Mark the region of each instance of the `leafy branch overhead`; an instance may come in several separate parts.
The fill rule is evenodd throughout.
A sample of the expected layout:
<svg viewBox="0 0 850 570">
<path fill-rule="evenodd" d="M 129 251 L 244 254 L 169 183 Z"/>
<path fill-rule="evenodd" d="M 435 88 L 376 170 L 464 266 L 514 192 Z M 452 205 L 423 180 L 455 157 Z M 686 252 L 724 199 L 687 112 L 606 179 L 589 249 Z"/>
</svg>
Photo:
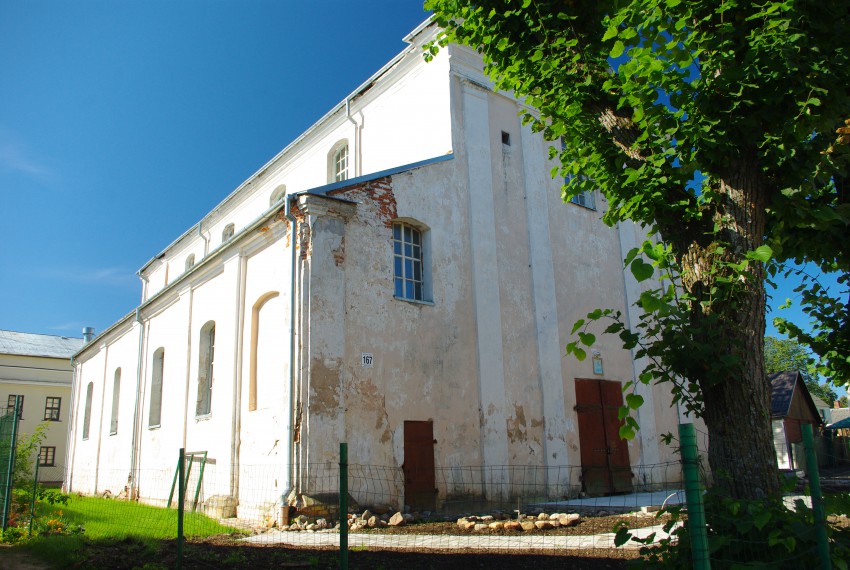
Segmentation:
<svg viewBox="0 0 850 570">
<path fill-rule="evenodd" d="M 850 106 L 850 4 L 846 0 L 753 2 L 742 0 L 683 2 L 676 0 L 588 1 L 538 0 L 426 0 L 443 30 L 425 58 L 454 43 L 478 50 L 496 89 L 514 93 L 529 105 L 522 121 L 553 143 L 549 153 L 561 163 L 552 174 L 564 178 L 564 199 L 598 188 L 606 198 L 605 222 L 612 226 L 629 219 L 646 228 L 649 239 L 624 261 L 640 285 L 641 318 L 630 327 L 617 311 L 594 311 L 573 330 L 579 337 L 566 349 L 580 358 L 595 339 L 597 321 L 606 320 L 605 333 L 616 334 L 645 366 L 636 382 L 670 381 L 675 397 L 704 419 L 711 438 L 709 461 L 715 473 L 730 474 L 724 483 L 732 495 L 752 498 L 779 492 L 769 422 L 769 387 L 764 370 L 765 278 L 782 261 L 811 262 L 824 271 L 849 272 L 846 240 L 850 218 L 847 201 L 848 134 Z M 834 335 L 829 340 L 847 337 L 846 305 L 814 299 L 807 305 Z M 626 397 L 626 410 L 638 405 L 636 394 Z M 636 429 L 624 414 L 625 426 Z"/>
</svg>

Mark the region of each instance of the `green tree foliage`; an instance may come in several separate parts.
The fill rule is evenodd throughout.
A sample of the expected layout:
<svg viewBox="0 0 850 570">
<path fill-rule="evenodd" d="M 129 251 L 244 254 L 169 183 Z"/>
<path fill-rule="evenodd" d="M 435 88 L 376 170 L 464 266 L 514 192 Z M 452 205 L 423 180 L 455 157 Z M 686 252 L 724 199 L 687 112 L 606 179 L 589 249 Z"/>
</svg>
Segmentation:
<svg viewBox="0 0 850 570">
<path fill-rule="evenodd" d="M 643 283 L 641 321 L 629 330 L 618 311 L 596 310 L 573 331 L 583 333 L 567 349 L 580 357 L 595 338 L 587 326 L 596 321 L 609 321 L 607 329 L 650 363 L 638 380 L 642 382 L 672 381 L 674 396 L 705 421 L 710 437 L 709 460 L 719 488 L 738 498 L 755 498 L 780 492 L 769 422 L 770 389 L 764 372 L 765 280 L 777 261 L 813 262 L 824 270 L 841 270 L 847 256 L 842 238 L 850 220 L 843 183 L 848 160 L 847 137 L 837 132 L 850 110 L 850 4 L 844 0 L 803 1 L 557 0 L 426 0 L 444 31 L 429 54 L 453 42 L 470 46 L 482 53 L 486 70 L 498 89 L 516 93 L 534 109 L 524 113 L 523 121 L 555 143 L 550 150 L 562 163 L 553 175 L 565 176 L 564 199 L 599 187 L 608 202 L 604 219 L 610 226 L 629 219 L 647 227 L 649 240 L 625 259 L 633 275 Z M 833 318 L 836 306 L 814 303 Z M 634 419 L 626 417 L 626 431 L 637 428 Z M 649 287 L 652 275 L 663 277 L 659 285 Z"/>
<path fill-rule="evenodd" d="M 818 382 L 816 375 L 811 372 L 815 369 L 814 360 L 808 350 L 802 344 L 790 339 L 778 339 L 768 335 L 765 339 L 765 368 L 768 373 L 796 370 L 800 371 L 811 395 L 816 396 L 831 406 L 837 398 L 837 394 L 827 385 Z"/>
</svg>

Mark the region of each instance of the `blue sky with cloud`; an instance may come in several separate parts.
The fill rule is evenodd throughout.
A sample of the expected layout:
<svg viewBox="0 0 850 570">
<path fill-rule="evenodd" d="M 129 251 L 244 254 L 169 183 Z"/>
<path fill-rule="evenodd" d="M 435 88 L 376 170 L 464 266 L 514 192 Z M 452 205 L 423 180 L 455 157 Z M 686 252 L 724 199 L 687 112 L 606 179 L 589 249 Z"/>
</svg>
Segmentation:
<svg viewBox="0 0 850 570">
<path fill-rule="evenodd" d="M 402 38 L 426 18 L 419 0 L 370 0 L 366 2 L 269 0 L 151 0 L 133 2 L 113 0 L 0 0 L 0 222 L 5 240 L 0 252 L 0 329 L 80 336 L 81 326 L 90 325 L 101 331 L 136 307 L 142 290 L 134 272 L 191 226 L 238 185 L 405 47 Z M 783 283 L 772 305 L 794 295 L 789 284 Z"/>
<path fill-rule="evenodd" d="M 143 2 L 104 0 L 0 0 L 0 223 L 5 237 L 0 253 L 0 329 L 80 336 L 81 326 L 90 325 L 101 331 L 137 306 L 141 289 L 135 272 L 333 106 L 404 48 L 403 37 L 426 18 L 419 0 L 372 0 L 368 2 L 255 0 L 147 0 Z"/>
</svg>

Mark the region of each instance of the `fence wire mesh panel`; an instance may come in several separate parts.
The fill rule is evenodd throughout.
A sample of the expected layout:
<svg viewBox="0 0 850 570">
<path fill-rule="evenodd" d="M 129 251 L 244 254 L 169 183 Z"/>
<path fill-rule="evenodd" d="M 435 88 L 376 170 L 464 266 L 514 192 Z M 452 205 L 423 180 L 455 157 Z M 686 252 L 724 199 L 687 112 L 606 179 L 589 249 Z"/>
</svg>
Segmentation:
<svg viewBox="0 0 850 570">
<path fill-rule="evenodd" d="M 340 513 L 340 465 L 334 462 L 303 464 L 295 470 L 284 464 L 228 464 L 186 453 L 183 533 L 186 538 L 213 541 L 227 540 L 245 546 L 279 546 L 283 548 L 339 549 L 341 525 L 348 527 L 348 547 L 353 551 L 385 549 L 420 552 L 477 552 L 513 554 L 545 553 L 566 556 L 621 558 L 673 554 L 688 559 L 688 511 L 681 461 L 631 466 L 632 492 L 605 496 L 588 496 L 584 491 L 582 466 L 537 467 L 456 465 L 433 468 L 433 494 L 427 508 L 410 502 L 410 472 L 398 466 L 347 464 L 347 512 Z M 176 454 L 174 463 L 158 469 L 69 469 L 63 488 L 69 492 L 54 503 L 41 493 L 62 476 L 62 466 L 40 466 L 32 510 L 33 532 L 82 532 L 91 539 L 132 537 L 174 540 L 177 529 Z M 711 568 L 730 568 L 744 564 L 794 568 L 816 564 L 815 525 L 804 472 L 788 471 L 788 495 L 774 505 L 766 501 L 746 502 L 719 498 L 711 489 L 720 479 L 709 475 L 706 434 L 696 433 L 697 471 L 703 490 Z M 293 487 L 293 470 L 299 474 Z"/>
<path fill-rule="evenodd" d="M 0 529 L 6 530 L 9 520 L 12 498 L 13 473 L 15 461 L 15 448 L 18 416 L 17 407 L 18 402 L 16 398 L 16 406 L 6 407 L 0 407 Z"/>
<path fill-rule="evenodd" d="M 732 499 L 722 493 L 723 473 L 712 475 L 706 456 L 701 456 L 700 474 L 703 486 L 707 491 L 704 496 L 706 524 L 709 548 L 708 560 L 712 569 L 721 569 L 743 567 L 762 567 L 795 569 L 809 567 L 816 568 L 828 556 L 818 551 L 817 526 L 826 522 L 816 520 L 813 513 L 810 489 L 811 478 L 820 472 L 810 473 L 802 460 L 798 463 L 799 469 L 780 470 L 784 492 L 782 496 L 774 498 Z M 847 511 L 834 519 L 847 544 Z M 743 461 L 740 456 L 717 458 L 719 462 Z M 804 455 L 800 442 L 800 458 Z M 832 567 L 828 560 L 825 567 Z M 848 486 L 842 491 L 846 495 Z"/>
</svg>

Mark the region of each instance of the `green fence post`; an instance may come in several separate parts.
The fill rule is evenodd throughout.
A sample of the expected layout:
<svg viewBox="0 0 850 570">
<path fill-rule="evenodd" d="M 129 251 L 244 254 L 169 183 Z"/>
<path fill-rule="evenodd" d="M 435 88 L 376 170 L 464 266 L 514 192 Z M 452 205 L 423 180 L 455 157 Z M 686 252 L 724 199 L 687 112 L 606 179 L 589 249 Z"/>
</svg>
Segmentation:
<svg viewBox="0 0 850 570">
<path fill-rule="evenodd" d="M 35 473 L 33 481 L 29 526 L 28 532 L 28 536 L 31 537 L 32 533 L 33 521 L 35 514 L 35 508 L 36 498 L 38 487 L 38 479 L 40 462 L 40 458 L 36 460 L 35 467 Z"/>
<path fill-rule="evenodd" d="M 178 483 L 177 536 L 177 569 L 182 570 L 183 554 L 183 543 L 184 539 L 183 532 L 185 493 L 186 482 L 184 478 L 185 460 L 185 449 L 181 448 L 179 452 L 178 465 Z"/>
<path fill-rule="evenodd" d="M 703 501 L 703 492 L 699 477 L 698 452 L 695 428 L 693 424 L 680 424 L 679 428 L 683 473 L 688 513 L 688 519 L 687 523 L 690 531 L 693 566 L 696 570 L 710 570 L 709 554 L 706 519 Z"/>
<path fill-rule="evenodd" d="M 340 570 L 348 570 L 348 476 L 347 469 L 348 465 L 347 454 L 347 443 L 340 443 L 340 462 L 339 460 L 340 474 L 339 505 L 340 545 Z"/>
<path fill-rule="evenodd" d="M 801 427 L 807 464 L 811 498 L 816 536 L 818 556 L 820 560 L 820 569 L 827 570 L 832 568 L 830 556 L 823 497 L 820 485 L 818 465 L 814 446 L 813 433 L 811 424 L 803 424 Z"/>
<path fill-rule="evenodd" d="M 0 481 L 0 485 L 2 485 L 4 490 L 2 510 L 0 513 L 0 528 L 4 533 L 7 529 L 9 516 L 12 500 L 12 494 L 18 424 L 21 413 L 23 396 L 16 396 L 14 405 L 11 417 L 9 417 L 8 410 L 6 415 L 2 419 L 10 425 L 9 448 L 6 476 L 6 481 Z"/>
</svg>

